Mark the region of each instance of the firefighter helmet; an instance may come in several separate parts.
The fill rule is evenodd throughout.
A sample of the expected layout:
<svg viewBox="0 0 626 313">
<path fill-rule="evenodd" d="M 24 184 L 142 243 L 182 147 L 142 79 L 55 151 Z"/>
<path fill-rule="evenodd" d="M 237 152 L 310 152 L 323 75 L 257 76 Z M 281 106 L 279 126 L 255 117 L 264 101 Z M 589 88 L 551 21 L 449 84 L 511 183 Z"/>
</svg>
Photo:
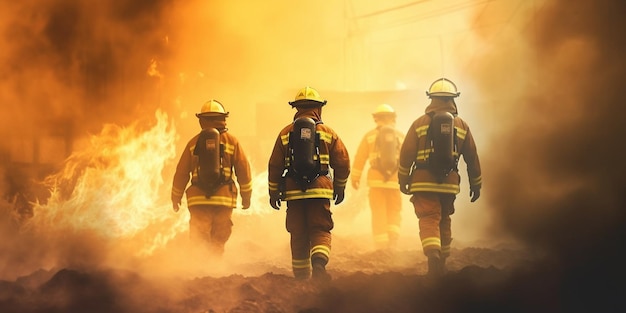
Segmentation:
<svg viewBox="0 0 626 313">
<path fill-rule="evenodd" d="M 375 110 L 372 114 L 374 117 L 381 116 L 396 116 L 396 113 L 394 109 L 388 104 L 382 104 L 378 106 L 377 106 Z"/>
<path fill-rule="evenodd" d="M 215 117 L 220 116 L 227 117 L 229 113 L 230 112 L 226 112 L 224 107 L 219 101 L 215 100 L 211 100 L 206 102 L 202 105 L 200 113 L 196 113 L 197 118 L 198 117 Z"/>
<path fill-rule="evenodd" d="M 428 97 L 457 97 L 461 94 L 457 90 L 456 86 L 453 82 L 446 78 L 440 78 L 433 82 L 430 87 L 428 91 L 425 92 Z"/>
<path fill-rule="evenodd" d="M 328 102 L 322 99 L 317 90 L 307 86 L 297 92 L 294 101 L 288 103 L 293 107 L 310 107 L 323 106 Z"/>
</svg>

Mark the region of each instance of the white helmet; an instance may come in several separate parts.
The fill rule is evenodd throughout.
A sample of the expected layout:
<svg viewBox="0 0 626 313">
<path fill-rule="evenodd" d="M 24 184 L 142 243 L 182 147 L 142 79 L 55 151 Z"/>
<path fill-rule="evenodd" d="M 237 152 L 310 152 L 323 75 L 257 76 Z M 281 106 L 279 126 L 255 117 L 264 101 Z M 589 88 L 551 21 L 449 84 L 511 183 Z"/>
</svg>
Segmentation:
<svg viewBox="0 0 626 313">
<path fill-rule="evenodd" d="M 204 103 L 201 108 L 200 113 L 196 113 L 197 118 L 198 117 L 211 117 L 222 116 L 227 117 L 229 113 L 230 112 L 226 112 L 224 107 L 219 101 L 215 100 L 211 100 Z"/>
<path fill-rule="evenodd" d="M 428 91 L 425 92 L 428 97 L 457 97 L 461 94 L 457 90 L 456 86 L 453 82 L 446 78 L 440 78 L 433 82 L 430 87 Z"/>
</svg>

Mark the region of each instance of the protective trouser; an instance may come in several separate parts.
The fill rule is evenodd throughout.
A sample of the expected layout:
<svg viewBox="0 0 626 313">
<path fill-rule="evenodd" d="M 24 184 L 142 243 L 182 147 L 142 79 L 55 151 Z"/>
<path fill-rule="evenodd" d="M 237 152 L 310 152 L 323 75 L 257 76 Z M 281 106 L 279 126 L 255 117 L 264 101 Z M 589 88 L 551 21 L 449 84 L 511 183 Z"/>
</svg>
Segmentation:
<svg viewBox="0 0 626 313">
<path fill-rule="evenodd" d="M 371 220 L 372 232 L 375 246 L 379 249 L 394 247 L 397 242 L 399 236 L 401 220 L 401 193 L 397 190 L 386 188 L 381 188 L 371 187 L 369 191 L 369 200 L 371 211 Z"/>
<path fill-rule="evenodd" d="M 334 226 L 330 209 L 330 199 L 303 199 L 287 201 L 286 229 L 290 233 L 291 237 L 290 241 L 292 257 L 292 269 L 295 277 L 299 279 L 305 279 L 311 276 L 311 260 L 326 264 L 329 260 L 331 245 L 331 231 Z"/>
<path fill-rule="evenodd" d="M 454 202 L 456 198 L 456 194 L 452 194 L 429 192 L 417 192 L 412 195 L 411 200 L 415 209 L 415 213 L 419 220 L 420 237 L 424 254 L 432 250 L 440 251 L 442 257 L 446 257 L 450 255 L 450 246 L 452 239 L 450 214 L 454 213 Z"/>
<path fill-rule="evenodd" d="M 231 236 L 233 223 L 231 218 L 233 209 L 229 207 L 221 206 L 196 205 L 189 207 L 190 215 L 190 239 L 195 243 L 204 245 L 207 249 L 211 256 L 219 257 L 223 256 L 225 244 Z"/>
</svg>

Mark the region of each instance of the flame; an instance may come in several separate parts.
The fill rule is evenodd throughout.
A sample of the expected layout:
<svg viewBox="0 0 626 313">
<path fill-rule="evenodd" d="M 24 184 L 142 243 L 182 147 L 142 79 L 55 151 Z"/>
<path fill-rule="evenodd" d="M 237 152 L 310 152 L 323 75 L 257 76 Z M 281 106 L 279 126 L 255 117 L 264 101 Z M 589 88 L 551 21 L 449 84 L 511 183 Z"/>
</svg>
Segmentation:
<svg viewBox="0 0 626 313">
<path fill-rule="evenodd" d="M 98 136 L 93 136 L 87 148 L 73 154 L 66 160 L 64 168 L 57 173 L 46 178 L 44 184 L 50 188 L 51 193 L 45 204 L 35 204 L 35 215 L 28 226 L 48 231 L 73 232 L 89 231 L 104 239 L 110 244 L 123 245 L 139 256 L 151 255 L 155 250 L 165 245 L 179 233 L 186 230 L 189 214 L 185 211 L 174 213 L 169 202 L 170 184 L 164 185 L 163 172 L 165 165 L 176 156 L 175 143 L 177 136 L 174 127 L 169 127 L 167 114 L 157 110 L 155 114 L 157 122 L 155 126 L 143 132 L 135 125 L 126 128 L 113 125 L 106 125 Z"/>
<path fill-rule="evenodd" d="M 161 73 L 157 67 L 158 67 L 158 61 L 154 58 L 150 60 L 150 63 L 148 68 L 147 71 L 148 76 L 160 78 L 163 78 L 163 74 Z"/>
</svg>

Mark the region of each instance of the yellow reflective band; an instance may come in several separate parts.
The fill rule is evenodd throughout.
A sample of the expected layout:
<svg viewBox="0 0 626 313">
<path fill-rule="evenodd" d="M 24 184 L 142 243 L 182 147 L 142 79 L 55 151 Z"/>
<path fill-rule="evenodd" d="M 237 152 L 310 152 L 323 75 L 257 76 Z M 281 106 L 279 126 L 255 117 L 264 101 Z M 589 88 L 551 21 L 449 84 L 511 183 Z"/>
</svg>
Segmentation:
<svg viewBox="0 0 626 313">
<path fill-rule="evenodd" d="M 445 256 L 451 255 L 450 254 L 451 249 L 450 245 L 442 245 L 441 248 L 441 254 Z"/>
<path fill-rule="evenodd" d="M 311 264 L 310 259 L 292 259 L 292 267 L 295 269 L 307 269 L 309 268 Z"/>
<path fill-rule="evenodd" d="M 399 175 L 403 175 L 407 176 L 409 173 L 410 168 L 405 167 L 401 166 L 400 165 L 398 169 L 398 173 Z"/>
<path fill-rule="evenodd" d="M 327 257 L 331 256 L 330 255 L 330 247 L 323 245 L 315 245 L 317 246 L 312 247 L 310 253 L 311 257 L 312 256 L 317 253 L 319 253 L 324 255 Z"/>
<path fill-rule="evenodd" d="M 425 238 L 421 241 L 422 245 L 423 248 L 430 247 L 436 247 L 440 249 L 441 247 L 441 242 L 440 238 L 436 237 L 429 237 Z"/>
<path fill-rule="evenodd" d="M 327 144 L 331 144 L 332 142 L 332 134 L 328 133 L 329 132 L 318 131 L 317 132 L 320 136 L 320 140 L 329 143 Z"/>
<path fill-rule="evenodd" d="M 279 184 L 280 183 L 270 182 L 272 181 L 268 182 L 268 186 L 271 188 L 277 188 Z"/>
<path fill-rule="evenodd" d="M 385 243 L 389 241 L 388 235 L 385 233 L 383 234 L 378 234 L 373 236 L 373 241 L 376 243 Z"/>
<path fill-rule="evenodd" d="M 234 207 L 236 204 L 236 199 L 231 197 L 221 196 L 214 196 L 207 198 L 203 195 L 199 196 L 188 197 L 188 206 L 199 205 L 214 205 L 219 206 Z"/>
<path fill-rule="evenodd" d="M 240 184 L 241 193 L 242 192 L 247 192 L 252 190 L 252 182 L 251 182 L 244 184 Z"/>
<path fill-rule="evenodd" d="M 329 189 L 323 188 L 313 188 L 311 189 L 307 189 L 306 191 L 296 190 L 287 191 L 285 197 L 286 201 L 302 199 L 320 198 L 323 199 L 333 199 L 333 191 Z"/>
<path fill-rule="evenodd" d="M 424 125 L 426 126 L 421 126 L 416 128 L 415 130 L 417 134 L 418 138 L 427 135 L 427 130 L 428 132 L 429 125 Z"/>
<path fill-rule="evenodd" d="M 283 146 L 287 146 L 288 145 L 289 137 L 289 133 L 282 135 L 281 136 L 281 141 Z"/>
<path fill-rule="evenodd" d="M 231 144 L 225 143 L 224 144 L 224 153 L 232 155 L 234 154 L 235 146 Z"/>
<path fill-rule="evenodd" d="M 399 188 L 399 184 L 397 181 L 393 180 L 386 181 L 378 180 L 368 180 L 368 185 L 369 187 L 378 188 L 393 189 L 397 189 Z"/>
<path fill-rule="evenodd" d="M 227 168 L 223 168 L 225 176 L 230 177 L 231 175 L 231 168 L 229 167 L 225 167 Z"/>
<path fill-rule="evenodd" d="M 422 191 L 431 192 L 437 192 L 454 194 L 458 194 L 460 191 L 459 185 L 455 184 L 441 184 L 426 182 L 417 182 L 411 184 L 410 188 L 410 192 L 424 192 Z"/>
<path fill-rule="evenodd" d="M 467 134 L 467 131 L 464 129 L 457 127 L 455 127 L 455 128 L 457 132 L 457 137 L 462 140 L 464 140 Z"/>
<path fill-rule="evenodd" d="M 335 183 L 344 184 L 348 183 L 347 182 L 347 178 L 343 179 L 339 179 L 335 177 L 334 180 Z"/>
<path fill-rule="evenodd" d="M 320 160 L 320 164 L 329 164 L 329 162 L 330 158 L 328 154 L 320 154 L 319 158 Z"/>
<path fill-rule="evenodd" d="M 400 232 L 400 226 L 398 225 L 388 225 L 387 228 L 388 233 L 399 234 Z"/>
<path fill-rule="evenodd" d="M 172 187 L 171 195 L 172 194 L 174 196 L 178 197 L 182 197 L 182 196 L 184 192 L 184 191 L 174 187 Z"/>
<path fill-rule="evenodd" d="M 366 141 L 370 144 L 374 143 L 376 139 L 377 134 L 373 134 L 369 136 L 367 136 Z"/>
<path fill-rule="evenodd" d="M 479 185 L 482 184 L 482 177 L 480 176 L 477 177 L 470 180 L 470 185 L 473 186 Z"/>
<path fill-rule="evenodd" d="M 430 148 L 426 148 L 428 149 L 418 150 L 416 160 L 421 161 L 423 161 L 428 160 L 430 153 L 434 151 L 434 149 Z"/>
<path fill-rule="evenodd" d="M 195 151 L 196 144 L 192 144 L 194 145 L 191 145 L 189 150 L 193 155 L 194 149 Z"/>
</svg>

